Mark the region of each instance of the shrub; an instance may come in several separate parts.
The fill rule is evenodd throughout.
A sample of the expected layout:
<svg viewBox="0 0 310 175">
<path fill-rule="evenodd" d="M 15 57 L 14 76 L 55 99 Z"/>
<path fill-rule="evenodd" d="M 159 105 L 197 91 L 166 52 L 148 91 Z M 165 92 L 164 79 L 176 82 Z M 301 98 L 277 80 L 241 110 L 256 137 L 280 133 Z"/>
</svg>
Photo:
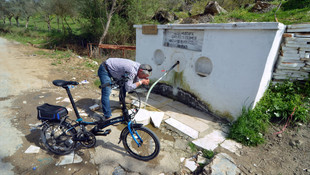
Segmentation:
<svg viewBox="0 0 310 175">
<path fill-rule="evenodd" d="M 310 0 L 289 0 L 283 4 L 283 9 L 285 10 L 300 9 L 310 7 Z"/>
<path fill-rule="evenodd" d="M 280 84 L 272 85 L 268 88 L 263 97 L 256 105 L 254 109 L 249 109 L 243 108 L 241 116 L 237 120 L 232 126 L 230 132 L 229 137 L 245 145 L 254 146 L 263 143 L 264 139 L 263 135 L 268 129 L 270 122 L 277 122 L 281 124 L 287 121 L 288 117 L 294 112 L 293 116 L 292 125 L 293 125 L 297 122 L 308 123 L 310 120 L 309 112 L 310 90 L 310 85 L 309 81 L 305 82 L 306 83 L 285 81 L 285 82 Z"/>
</svg>

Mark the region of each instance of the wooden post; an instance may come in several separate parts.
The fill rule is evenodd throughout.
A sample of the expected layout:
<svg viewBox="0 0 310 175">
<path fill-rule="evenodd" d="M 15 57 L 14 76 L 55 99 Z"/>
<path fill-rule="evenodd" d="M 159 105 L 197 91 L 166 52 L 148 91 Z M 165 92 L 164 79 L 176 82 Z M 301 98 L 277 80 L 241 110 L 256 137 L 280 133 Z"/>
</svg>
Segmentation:
<svg viewBox="0 0 310 175">
<path fill-rule="evenodd" d="M 90 57 L 92 57 L 92 44 L 90 44 Z"/>
</svg>

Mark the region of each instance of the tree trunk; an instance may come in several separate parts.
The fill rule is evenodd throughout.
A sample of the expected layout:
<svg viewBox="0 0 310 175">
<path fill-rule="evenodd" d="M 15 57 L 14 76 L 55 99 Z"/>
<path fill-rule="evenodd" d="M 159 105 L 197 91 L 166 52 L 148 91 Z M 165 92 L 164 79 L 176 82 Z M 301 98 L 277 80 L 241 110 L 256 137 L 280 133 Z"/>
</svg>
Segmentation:
<svg viewBox="0 0 310 175">
<path fill-rule="evenodd" d="M 12 17 L 9 17 L 10 27 L 12 24 L 12 20 L 11 22 Z"/>
<path fill-rule="evenodd" d="M 6 18 L 7 17 L 3 16 L 3 24 L 6 24 Z"/>
<path fill-rule="evenodd" d="M 49 15 L 47 15 L 45 17 L 45 21 L 47 22 L 48 28 L 49 33 L 51 30 L 51 19 Z"/>
<path fill-rule="evenodd" d="M 27 30 L 28 27 L 30 16 L 27 16 L 26 21 L 26 26 L 25 26 Z"/>
<path fill-rule="evenodd" d="M 64 24 L 64 19 L 62 17 L 62 25 L 64 36 L 66 34 L 66 30 Z"/>
<path fill-rule="evenodd" d="M 64 20 L 68 28 L 68 32 L 71 33 L 72 33 L 72 30 L 68 23 L 66 19 L 66 17 L 64 17 Z"/>
<path fill-rule="evenodd" d="M 19 28 L 19 16 L 17 16 L 16 18 L 15 16 L 16 23 Z"/>
<path fill-rule="evenodd" d="M 59 22 L 59 17 L 57 15 L 57 20 L 58 29 L 59 31 L 59 26 L 60 20 Z"/>
<path fill-rule="evenodd" d="M 104 31 L 101 37 L 100 38 L 99 45 L 102 44 L 104 39 L 108 32 L 109 27 L 113 13 L 114 13 L 114 9 L 116 4 L 116 0 L 113 0 L 113 3 L 110 11 L 107 18 L 108 19 L 105 28 L 104 26 Z"/>
</svg>

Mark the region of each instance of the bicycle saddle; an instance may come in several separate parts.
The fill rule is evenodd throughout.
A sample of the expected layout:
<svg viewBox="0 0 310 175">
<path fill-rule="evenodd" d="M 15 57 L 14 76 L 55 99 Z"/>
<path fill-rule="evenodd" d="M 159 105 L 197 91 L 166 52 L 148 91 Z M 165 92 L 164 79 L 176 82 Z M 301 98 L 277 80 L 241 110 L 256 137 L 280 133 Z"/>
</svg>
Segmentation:
<svg viewBox="0 0 310 175">
<path fill-rule="evenodd" d="M 71 85 L 78 85 L 79 83 L 75 81 L 71 81 L 59 80 L 54 80 L 53 83 L 55 86 L 66 87 L 64 86 Z"/>
</svg>

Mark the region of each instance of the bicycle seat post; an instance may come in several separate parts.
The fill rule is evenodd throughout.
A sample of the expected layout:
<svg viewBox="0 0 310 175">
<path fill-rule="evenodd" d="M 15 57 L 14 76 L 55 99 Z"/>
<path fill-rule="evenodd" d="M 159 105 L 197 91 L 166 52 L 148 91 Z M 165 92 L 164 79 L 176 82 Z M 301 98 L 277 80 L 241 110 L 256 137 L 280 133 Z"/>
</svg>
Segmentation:
<svg viewBox="0 0 310 175">
<path fill-rule="evenodd" d="M 81 118 L 79 114 L 74 101 L 70 90 L 68 86 L 66 86 L 62 88 L 65 88 L 71 103 L 77 118 L 79 118 L 77 119 Z"/>
</svg>

